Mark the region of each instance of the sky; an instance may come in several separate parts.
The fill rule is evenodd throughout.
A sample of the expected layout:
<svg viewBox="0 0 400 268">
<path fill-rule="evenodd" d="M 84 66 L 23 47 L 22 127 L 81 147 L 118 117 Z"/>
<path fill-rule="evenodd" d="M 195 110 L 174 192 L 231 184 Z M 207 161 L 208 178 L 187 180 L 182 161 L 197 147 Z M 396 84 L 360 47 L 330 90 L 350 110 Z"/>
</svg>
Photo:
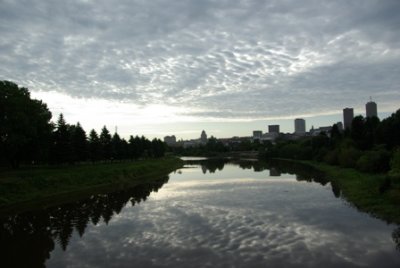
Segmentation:
<svg viewBox="0 0 400 268">
<path fill-rule="evenodd" d="M 202 130 L 215 137 L 250 136 L 253 130 L 267 131 L 268 124 L 280 124 L 282 132 L 294 132 L 293 118 L 305 118 L 307 128 L 330 125 L 342 119 L 342 108 L 353 107 L 356 114 L 365 115 L 365 104 L 371 97 L 378 105 L 379 116 L 383 118 L 400 108 L 400 0 L 306 0 L 302 1 L 224 0 L 98 0 L 59 0 L 0 0 L 0 80 L 9 80 L 29 89 L 33 98 L 44 100 L 52 112 L 54 121 L 61 112 L 68 123 L 74 124 L 79 121 L 87 131 L 93 128 L 99 131 L 105 124 L 113 133 L 116 129 L 121 136 L 144 135 L 150 138 L 174 135 L 179 139 L 198 138 Z"/>
</svg>

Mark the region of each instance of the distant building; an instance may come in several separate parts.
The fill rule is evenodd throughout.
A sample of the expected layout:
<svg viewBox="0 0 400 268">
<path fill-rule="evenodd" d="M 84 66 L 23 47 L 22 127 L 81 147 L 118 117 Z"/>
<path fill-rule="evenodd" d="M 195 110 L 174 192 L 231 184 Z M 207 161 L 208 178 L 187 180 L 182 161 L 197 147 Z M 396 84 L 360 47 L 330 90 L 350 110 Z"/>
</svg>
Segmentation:
<svg viewBox="0 0 400 268">
<path fill-rule="evenodd" d="M 300 118 L 294 120 L 295 130 L 295 134 L 302 135 L 304 135 L 306 132 L 306 127 L 305 120 Z"/>
<path fill-rule="evenodd" d="M 207 142 L 207 135 L 205 131 L 203 130 L 200 137 L 200 141 L 202 144 L 206 144 Z"/>
<path fill-rule="evenodd" d="M 266 133 L 262 135 L 262 139 L 261 140 L 262 142 L 267 141 L 274 143 L 277 138 L 279 137 L 279 133 L 275 132 L 270 132 L 272 133 Z"/>
<path fill-rule="evenodd" d="M 328 137 L 330 137 L 332 128 L 332 126 L 326 126 L 324 127 L 320 127 L 316 129 L 315 130 L 313 126 L 311 130 L 310 131 L 310 135 L 313 136 L 317 136 L 321 134 L 321 133 L 325 133 Z"/>
<path fill-rule="evenodd" d="M 343 119 L 344 129 L 350 129 L 351 127 L 352 121 L 354 117 L 354 112 L 353 108 L 347 108 L 343 109 Z"/>
<path fill-rule="evenodd" d="M 337 122 L 336 125 L 339 131 L 342 132 L 343 130 L 343 123 L 341 122 Z"/>
<path fill-rule="evenodd" d="M 256 140 L 261 140 L 263 134 L 262 131 L 258 130 L 254 130 L 256 131 L 253 131 L 253 141 Z"/>
<path fill-rule="evenodd" d="M 197 147 L 199 146 L 199 140 L 187 140 L 183 142 L 183 146 L 184 148 Z"/>
<path fill-rule="evenodd" d="M 268 132 L 271 133 L 275 133 L 279 134 L 280 132 L 280 126 L 278 125 L 268 125 Z"/>
<path fill-rule="evenodd" d="M 378 116 L 377 111 L 377 104 L 375 102 L 371 101 L 367 103 L 366 104 L 366 116 L 367 118 L 376 117 Z"/>
<path fill-rule="evenodd" d="M 172 146 L 176 145 L 176 138 L 173 134 L 172 136 L 166 136 L 164 137 L 164 141 L 167 145 Z"/>
</svg>

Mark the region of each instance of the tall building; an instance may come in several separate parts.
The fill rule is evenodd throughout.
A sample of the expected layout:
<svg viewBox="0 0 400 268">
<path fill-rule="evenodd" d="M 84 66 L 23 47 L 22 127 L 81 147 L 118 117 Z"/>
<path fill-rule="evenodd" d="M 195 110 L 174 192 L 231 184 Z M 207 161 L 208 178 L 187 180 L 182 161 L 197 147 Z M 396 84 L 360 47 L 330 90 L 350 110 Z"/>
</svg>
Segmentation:
<svg viewBox="0 0 400 268">
<path fill-rule="evenodd" d="M 201 143 L 206 144 L 207 142 L 207 135 L 205 131 L 203 130 L 201 134 L 200 139 Z"/>
<path fill-rule="evenodd" d="M 306 127 L 305 120 L 300 118 L 298 118 L 294 120 L 295 132 L 295 134 L 305 134 L 306 132 Z"/>
<path fill-rule="evenodd" d="M 278 125 L 268 125 L 268 132 L 271 133 L 275 133 L 279 134 L 280 132 L 280 126 Z"/>
<path fill-rule="evenodd" d="M 354 112 L 353 108 L 347 108 L 343 109 L 343 121 L 344 129 L 350 129 L 351 127 L 352 121 L 354 117 Z"/>
<path fill-rule="evenodd" d="M 379 116 L 377 114 L 377 104 L 375 102 L 371 101 L 367 103 L 366 104 L 366 117 L 374 117 L 375 115 L 375 117 Z"/>
<path fill-rule="evenodd" d="M 253 133 L 253 140 L 260 140 L 262 137 L 262 131 L 258 130 L 254 130 Z"/>
<path fill-rule="evenodd" d="M 173 134 L 172 136 L 165 136 L 164 138 L 164 142 L 168 145 L 173 146 L 171 145 L 176 145 L 176 138 Z"/>
</svg>

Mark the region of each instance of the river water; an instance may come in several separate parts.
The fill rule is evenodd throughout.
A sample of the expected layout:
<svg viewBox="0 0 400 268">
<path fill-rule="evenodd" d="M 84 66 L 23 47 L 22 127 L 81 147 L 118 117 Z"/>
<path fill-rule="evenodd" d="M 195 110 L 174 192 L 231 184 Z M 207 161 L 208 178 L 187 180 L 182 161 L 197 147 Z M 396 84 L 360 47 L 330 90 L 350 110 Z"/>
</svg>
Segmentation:
<svg viewBox="0 0 400 268">
<path fill-rule="evenodd" d="M 133 188 L 118 193 L 97 195 L 74 203 L 47 209 L 5 217 L 1 219 L 0 241 L 1 267 L 325 267 L 400 267 L 400 230 L 398 226 L 388 224 L 365 213 L 359 211 L 340 197 L 340 190 L 313 172 L 292 167 L 264 165 L 258 162 L 231 162 L 221 161 L 189 161 L 185 167 L 154 183 Z"/>
</svg>

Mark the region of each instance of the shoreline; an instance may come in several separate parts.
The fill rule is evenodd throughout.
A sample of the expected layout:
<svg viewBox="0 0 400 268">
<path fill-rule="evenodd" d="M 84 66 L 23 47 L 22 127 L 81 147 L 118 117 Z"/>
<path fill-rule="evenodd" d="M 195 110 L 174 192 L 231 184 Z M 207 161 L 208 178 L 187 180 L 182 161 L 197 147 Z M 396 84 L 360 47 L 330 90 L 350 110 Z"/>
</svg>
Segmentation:
<svg viewBox="0 0 400 268">
<path fill-rule="evenodd" d="M 61 167 L 53 167 L 36 169 L 18 170 L 11 170 L 0 173 L 0 213 L 5 214 L 39 209 L 76 201 L 89 197 L 94 194 L 101 194 L 118 191 L 145 183 L 149 183 L 160 180 L 175 170 L 183 166 L 183 161 L 178 158 L 170 157 L 165 157 L 158 159 L 150 159 L 126 162 L 106 163 L 91 164 L 75 166 Z"/>
<path fill-rule="evenodd" d="M 400 178 L 392 177 L 386 174 L 377 174 L 363 173 L 351 168 L 343 168 L 313 161 L 303 161 L 287 159 L 273 159 L 275 160 L 298 164 L 307 165 L 323 173 L 325 179 L 340 189 L 340 197 L 344 199 L 357 209 L 370 215 L 385 221 L 389 224 L 400 224 Z"/>
</svg>

